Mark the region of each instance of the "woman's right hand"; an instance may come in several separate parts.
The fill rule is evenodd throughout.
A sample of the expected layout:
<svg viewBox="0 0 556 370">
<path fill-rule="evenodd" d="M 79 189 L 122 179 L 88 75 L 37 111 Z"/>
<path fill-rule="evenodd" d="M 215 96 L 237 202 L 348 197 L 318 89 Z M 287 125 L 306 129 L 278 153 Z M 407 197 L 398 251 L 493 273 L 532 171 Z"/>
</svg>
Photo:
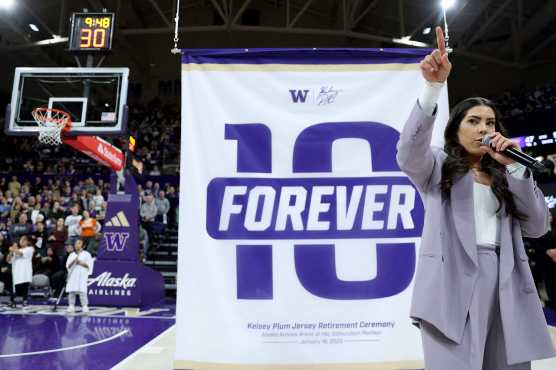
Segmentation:
<svg viewBox="0 0 556 370">
<path fill-rule="evenodd" d="M 423 77 L 430 82 L 445 82 L 450 74 L 452 66 L 449 60 L 447 51 L 445 45 L 444 34 L 442 28 L 438 26 L 436 27 L 437 47 L 433 52 L 425 57 L 420 63 L 420 67 Z"/>
</svg>

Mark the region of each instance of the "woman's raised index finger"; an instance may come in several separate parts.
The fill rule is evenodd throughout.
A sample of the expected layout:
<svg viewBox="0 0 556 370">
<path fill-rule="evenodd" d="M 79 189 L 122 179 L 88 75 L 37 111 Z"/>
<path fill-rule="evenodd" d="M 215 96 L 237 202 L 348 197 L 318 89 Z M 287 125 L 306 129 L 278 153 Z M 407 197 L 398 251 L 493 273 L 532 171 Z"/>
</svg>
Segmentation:
<svg viewBox="0 0 556 370">
<path fill-rule="evenodd" d="M 436 33 L 438 50 L 440 51 L 441 55 L 443 55 L 446 53 L 445 40 L 443 31 L 441 27 L 437 25 L 436 29 Z"/>
</svg>

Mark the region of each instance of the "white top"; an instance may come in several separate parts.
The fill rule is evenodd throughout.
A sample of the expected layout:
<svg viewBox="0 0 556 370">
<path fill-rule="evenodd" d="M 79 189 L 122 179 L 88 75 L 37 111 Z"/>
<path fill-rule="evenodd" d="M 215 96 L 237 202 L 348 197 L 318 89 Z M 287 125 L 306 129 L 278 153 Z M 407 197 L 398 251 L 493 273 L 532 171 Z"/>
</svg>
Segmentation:
<svg viewBox="0 0 556 370">
<path fill-rule="evenodd" d="M 92 271 L 93 265 L 93 261 L 92 257 L 88 251 L 82 250 L 79 254 L 72 252 L 68 258 L 66 264 L 66 268 L 68 268 L 68 273 L 66 289 L 67 292 L 87 292 L 87 283 L 88 277 Z M 77 258 L 88 265 L 88 268 L 75 264 L 71 267 L 69 267 L 72 263 Z"/>
<path fill-rule="evenodd" d="M 40 214 L 40 210 L 34 209 L 33 209 L 31 213 L 31 220 L 33 224 L 36 224 L 38 220 L 38 218 Z"/>
<path fill-rule="evenodd" d="M 34 248 L 29 246 L 18 250 L 24 254 L 20 256 L 14 255 L 11 260 L 12 268 L 12 277 L 14 286 L 23 283 L 30 283 L 32 280 L 33 271 L 32 270 L 32 259 L 34 252 Z"/>
<path fill-rule="evenodd" d="M 68 236 L 78 236 L 79 234 L 78 225 L 79 227 L 79 222 L 81 221 L 82 217 L 81 215 L 68 215 L 65 219 L 64 225 L 68 228 Z"/>
<path fill-rule="evenodd" d="M 97 210 L 97 211 L 102 209 L 102 204 L 104 201 L 104 197 L 101 195 L 95 195 L 94 194 L 93 199 L 95 203 L 95 210 Z"/>
<path fill-rule="evenodd" d="M 425 80 L 425 85 L 422 91 L 421 95 L 418 100 L 422 110 L 426 115 L 432 116 L 434 112 L 438 99 L 442 90 L 445 85 L 445 82 L 430 82 Z"/>
<path fill-rule="evenodd" d="M 476 241 L 477 245 L 484 246 L 495 247 L 500 245 L 500 215 L 496 213 L 496 212 L 500 204 L 489 186 L 474 182 L 474 214 Z"/>
<path fill-rule="evenodd" d="M 500 246 L 500 215 L 496 213 L 499 203 L 496 197 L 489 186 L 474 182 L 474 214 L 476 241 L 476 245 L 493 247 Z M 526 167 L 518 163 L 505 166 L 512 177 L 524 178 Z"/>
</svg>

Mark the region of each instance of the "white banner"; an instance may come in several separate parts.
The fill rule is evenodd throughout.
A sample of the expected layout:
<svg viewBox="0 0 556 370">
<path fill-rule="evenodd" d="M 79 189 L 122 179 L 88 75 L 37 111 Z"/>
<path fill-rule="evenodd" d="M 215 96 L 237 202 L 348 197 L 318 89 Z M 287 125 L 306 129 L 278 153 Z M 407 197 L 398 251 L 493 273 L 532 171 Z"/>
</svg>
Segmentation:
<svg viewBox="0 0 556 370">
<path fill-rule="evenodd" d="M 201 51 L 185 54 L 182 69 L 181 179 L 180 190 L 176 368 L 201 369 L 250 369 L 307 368 L 307 363 L 325 369 L 415 368 L 422 364 L 420 336 L 408 317 L 413 278 L 423 218 L 423 205 L 417 192 L 395 163 L 396 143 L 402 127 L 424 85 L 417 65 L 425 50 L 324 50 Z M 433 143 L 440 146 L 449 108 L 446 89 L 441 96 Z"/>
</svg>

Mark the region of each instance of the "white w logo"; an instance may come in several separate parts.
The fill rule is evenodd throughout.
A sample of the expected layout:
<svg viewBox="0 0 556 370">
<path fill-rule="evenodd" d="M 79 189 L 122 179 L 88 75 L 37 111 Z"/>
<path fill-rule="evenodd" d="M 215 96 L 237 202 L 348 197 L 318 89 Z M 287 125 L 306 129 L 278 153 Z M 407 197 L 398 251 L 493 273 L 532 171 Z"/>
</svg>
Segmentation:
<svg viewBox="0 0 556 370">
<path fill-rule="evenodd" d="M 129 233 L 111 232 L 105 232 L 104 234 L 106 245 L 106 251 L 123 251 L 130 235 Z"/>
</svg>

